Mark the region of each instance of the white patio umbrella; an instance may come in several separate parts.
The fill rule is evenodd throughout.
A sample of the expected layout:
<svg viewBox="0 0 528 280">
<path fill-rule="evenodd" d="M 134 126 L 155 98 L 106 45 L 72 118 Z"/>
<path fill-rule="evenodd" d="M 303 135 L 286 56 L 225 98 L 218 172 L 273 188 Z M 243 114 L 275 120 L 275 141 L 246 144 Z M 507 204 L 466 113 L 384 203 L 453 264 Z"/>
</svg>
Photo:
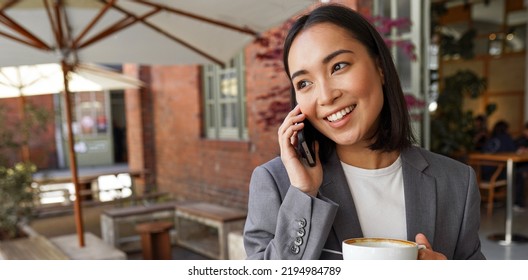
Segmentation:
<svg viewBox="0 0 528 280">
<path fill-rule="evenodd" d="M 0 0 L 0 66 L 5 66 L 60 62 L 64 70 L 64 92 L 68 129 L 71 173 L 77 193 L 79 186 L 72 140 L 70 103 L 68 95 L 69 89 L 67 74 L 72 66 L 81 61 L 86 62 L 115 64 L 124 63 L 157 64 L 188 64 L 215 63 L 224 64 L 260 33 L 283 22 L 319 1 L 313 0 L 176 0 L 168 1 L 150 0 Z M 84 246 L 84 240 L 80 200 L 77 196 L 74 210 L 80 246 Z"/>
<path fill-rule="evenodd" d="M 22 97 L 26 96 L 50 94 L 59 93 L 64 91 L 64 86 L 62 65 L 54 63 L 44 64 L 4 67 L 0 68 L 0 98 Z M 69 74 L 69 86 L 71 92 L 76 92 L 97 91 L 136 88 L 143 86 L 143 82 L 139 80 L 99 65 L 79 63 L 75 67 Z"/>
<path fill-rule="evenodd" d="M 49 64 L 43 64 L 7 67 L 0 68 L 0 98 L 20 98 L 21 118 L 25 119 L 25 112 L 26 96 L 51 94 L 63 92 L 64 88 L 63 73 L 61 65 L 51 63 Z M 69 74 L 69 79 L 70 91 L 77 92 L 112 90 L 134 88 L 138 88 L 144 85 L 140 80 L 127 76 L 105 67 L 93 64 L 85 64 L 79 63 Z M 22 159 L 25 161 L 29 160 L 29 147 L 26 145 L 22 145 Z"/>
<path fill-rule="evenodd" d="M 151 64 L 187 64 L 216 63 L 221 64 L 228 61 L 258 34 L 280 24 L 295 14 L 320 1 L 317 0 L 127 0 L 0 0 L 0 34 L 4 37 L 0 42 L 1 66 L 26 65 L 48 63 L 57 63 L 64 57 L 68 62 L 77 61 L 108 64 L 130 63 Z"/>
</svg>

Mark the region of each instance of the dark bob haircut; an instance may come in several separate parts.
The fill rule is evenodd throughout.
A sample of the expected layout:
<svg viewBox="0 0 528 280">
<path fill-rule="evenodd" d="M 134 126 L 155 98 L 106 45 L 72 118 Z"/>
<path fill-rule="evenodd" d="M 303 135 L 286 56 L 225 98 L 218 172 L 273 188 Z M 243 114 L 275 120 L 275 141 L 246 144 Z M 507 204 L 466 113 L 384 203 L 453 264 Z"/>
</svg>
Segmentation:
<svg viewBox="0 0 528 280">
<path fill-rule="evenodd" d="M 398 75 L 392 59 L 391 54 L 383 39 L 374 27 L 362 15 L 347 7 L 336 4 L 326 4 L 319 7 L 307 14 L 302 16 L 294 22 L 285 40 L 284 45 L 283 61 L 286 73 L 290 76 L 288 61 L 289 51 L 294 40 L 300 32 L 315 25 L 323 23 L 330 23 L 345 29 L 353 37 L 364 45 L 373 59 L 378 62 L 378 66 L 382 69 L 384 82 L 383 89 L 384 104 L 380 114 L 379 125 L 373 137 L 376 141 L 368 148 L 385 152 L 394 151 L 400 151 L 412 145 L 415 141 L 410 124 L 410 119 Z M 335 146 L 335 143 L 314 129 L 306 120 L 306 131 L 313 130 L 315 134 L 315 139 L 319 141 L 321 149 L 321 160 L 325 159 Z M 292 104 L 295 104 L 295 90 L 291 84 L 291 94 Z"/>
</svg>

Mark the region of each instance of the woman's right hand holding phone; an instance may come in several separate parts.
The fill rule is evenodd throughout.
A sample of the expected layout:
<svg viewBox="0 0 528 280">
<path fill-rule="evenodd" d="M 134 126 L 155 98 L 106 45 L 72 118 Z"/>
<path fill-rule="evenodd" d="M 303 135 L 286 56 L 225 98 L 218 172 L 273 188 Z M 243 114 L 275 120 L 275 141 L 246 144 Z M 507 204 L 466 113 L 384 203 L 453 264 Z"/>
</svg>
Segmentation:
<svg viewBox="0 0 528 280">
<path fill-rule="evenodd" d="M 281 159 L 287 171 L 291 185 L 310 195 L 315 197 L 317 194 L 322 181 L 323 174 L 319 156 L 316 156 L 316 164 L 313 168 L 302 162 L 296 149 L 298 139 L 296 134 L 304 128 L 304 121 L 306 117 L 300 110 L 299 104 L 292 111 L 290 111 L 279 128 L 278 133 L 279 146 L 280 146 Z M 315 154 L 318 155 L 319 148 L 319 144 L 315 141 Z"/>
</svg>

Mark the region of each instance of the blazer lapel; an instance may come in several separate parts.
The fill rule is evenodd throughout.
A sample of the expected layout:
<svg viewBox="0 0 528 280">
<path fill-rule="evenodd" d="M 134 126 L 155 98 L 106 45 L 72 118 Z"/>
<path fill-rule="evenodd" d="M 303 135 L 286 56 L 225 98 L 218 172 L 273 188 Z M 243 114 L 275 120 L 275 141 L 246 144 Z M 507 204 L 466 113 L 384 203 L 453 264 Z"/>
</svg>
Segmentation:
<svg viewBox="0 0 528 280">
<path fill-rule="evenodd" d="M 322 186 L 320 189 L 320 193 L 325 197 L 331 200 L 339 205 L 334 222 L 333 227 L 339 243 L 346 239 L 356 237 L 364 237 L 360 225 L 359 220 L 355 206 L 344 172 L 337 154 L 334 150 L 326 165 L 324 165 Z"/>
<path fill-rule="evenodd" d="M 407 234 L 408 240 L 414 241 L 417 233 L 424 233 L 431 245 L 434 243 L 434 231 L 436 220 L 436 184 L 435 179 L 424 172 L 429 165 L 418 149 L 413 147 L 402 152 L 402 165 L 404 185 L 406 214 L 407 226 Z"/>
</svg>

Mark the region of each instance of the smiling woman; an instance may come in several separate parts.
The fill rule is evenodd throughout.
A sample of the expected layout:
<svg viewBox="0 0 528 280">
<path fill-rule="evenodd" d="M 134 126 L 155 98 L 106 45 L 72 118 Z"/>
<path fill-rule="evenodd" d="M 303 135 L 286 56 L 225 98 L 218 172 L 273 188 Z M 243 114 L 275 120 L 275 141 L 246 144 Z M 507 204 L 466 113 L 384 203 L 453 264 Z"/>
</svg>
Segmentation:
<svg viewBox="0 0 528 280">
<path fill-rule="evenodd" d="M 292 26 L 285 40 L 283 62 L 291 83 L 291 98 L 298 103 L 286 116 L 278 131 L 280 156 L 256 168 L 251 178 L 248 216 L 244 231 L 245 248 L 249 259 L 341 259 L 341 241 L 355 237 L 376 237 L 402 239 L 413 241 L 426 247 L 418 255 L 418 259 L 483 259 L 478 235 L 480 208 L 480 200 L 473 170 L 468 166 L 415 146 L 408 112 L 398 76 L 388 48 L 379 33 L 366 19 L 351 9 L 338 5 L 328 4 L 319 7 L 298 19 Z M 313 167 L 302 162 L 295 148 L 301 131 L 306 135 L 312 130 L 315 141 L 316 163 Z"/>
</svg>

